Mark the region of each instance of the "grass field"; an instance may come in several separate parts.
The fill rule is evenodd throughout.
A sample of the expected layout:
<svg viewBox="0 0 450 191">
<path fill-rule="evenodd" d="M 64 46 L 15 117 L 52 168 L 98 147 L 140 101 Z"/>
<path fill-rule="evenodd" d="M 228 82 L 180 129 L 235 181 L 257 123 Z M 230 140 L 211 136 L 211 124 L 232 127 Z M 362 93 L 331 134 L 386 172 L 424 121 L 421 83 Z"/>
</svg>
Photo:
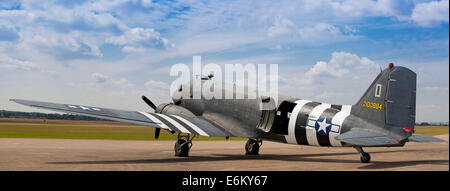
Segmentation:
<svg viewBox="0 0 450 191">
<path fill-rule="evenodd" d="M 432 136 L 440 135 L 445 134 L 449 134 L 449 126 L 416 126 L 415 129 L 415 133 L 420 134 Z"/>
<path fill-rule="evenodd" d="M 49 120 L 35 119 L 18 119 L 0 118 L 0 138 L 51 138 L 74 139 L 99 139 L 122 140 L 154 140 L 154 134 L 155 128 L 144 126 L 118 122 L 100 121 L 82 121 L 60 120 Z M 162 129 L 158 140 L 177 140 L 177 133 L 173 134 Z M 222 137 L 209 137 L 197 136 L 194 140 L 226 140 Z M 230 137 L 230 140 L 245 140 L 242 138 Z"/>
<path fill-rule="evenodd" d="M 150 128 L 145 126 L 135 125 L 120 122 L 98 121 L 81 121 L 59 120 L 26 119 L 20 119 L 0 118 L 0 138 L 51 138 L 74 139 L 99 139 L 122 140 L 154 140 L 154 128 Z M 416 133 L 433 136 L 444 134 L 449 134 L 449 126 L 415 126 Z M 162 130 L 160 135 L 159 140 L 176 140 L 176 134 L 171 134 L 170 132 Z M 205 137 L 199 136 L 194 139 L 197 140 L 226 140 L 222 137 Z M 230 140 L 245 140 L 244 138 L 240 138 L 230 137 Z"/>
</svg>

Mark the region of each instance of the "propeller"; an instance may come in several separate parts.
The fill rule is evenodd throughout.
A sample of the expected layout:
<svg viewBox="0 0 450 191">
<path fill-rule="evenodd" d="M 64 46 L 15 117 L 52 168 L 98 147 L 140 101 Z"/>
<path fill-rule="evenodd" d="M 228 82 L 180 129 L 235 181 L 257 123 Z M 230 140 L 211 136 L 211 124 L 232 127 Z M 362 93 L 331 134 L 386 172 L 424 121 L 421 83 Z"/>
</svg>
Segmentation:
<svg viewBox="0 0 450 191">
<path fill-rule="evenodd" d="M 155 104 L 148 99 L 148 98 L 143 95 L 142 97 L 143 101 L 147 103 L 149 106 L 155 110 L 156 110 L 156 108 Z M 161 130 L 160 128 L 156 128 L 155 131 L 155 139 L 158 139 L 159 138 L 160 130 Z"/>
<path fill-rule="evenodd" d="M 156 110 L 156 108 L 155 104 L 148 99 L 148 98 L 143 95 L 142 97 L 143 101 L 147 103 L 149 106 L 155 110 Z"/>
</svg>

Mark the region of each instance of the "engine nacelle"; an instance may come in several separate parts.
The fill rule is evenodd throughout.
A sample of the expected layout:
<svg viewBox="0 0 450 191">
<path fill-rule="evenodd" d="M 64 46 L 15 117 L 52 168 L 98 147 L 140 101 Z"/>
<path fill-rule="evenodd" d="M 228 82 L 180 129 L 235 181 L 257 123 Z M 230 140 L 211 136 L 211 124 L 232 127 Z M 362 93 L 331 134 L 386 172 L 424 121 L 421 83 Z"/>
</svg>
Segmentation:
<svg viewBox="0 0 450 191">
<path fill-rule="evenodd" d="M 188 117 L 195 117 L 195 115 L 190 111 L 183 107 L 177 105 L 171 104 L 161 104 L 157 106 L 155 110 L 155 113 L 168 114 L 183 116 Z"/>
</svg>

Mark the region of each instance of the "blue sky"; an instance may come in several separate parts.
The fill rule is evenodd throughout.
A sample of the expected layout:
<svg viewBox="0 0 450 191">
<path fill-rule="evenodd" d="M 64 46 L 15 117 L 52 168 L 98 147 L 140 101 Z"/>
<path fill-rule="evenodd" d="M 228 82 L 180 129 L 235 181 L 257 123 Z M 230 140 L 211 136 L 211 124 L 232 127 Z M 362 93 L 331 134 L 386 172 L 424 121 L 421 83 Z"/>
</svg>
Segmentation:
<svg viewBox="0 0 450 191">
<path fill-rule="evenodd" d="M 0 1 L 0 109 L 30 111 L 34 110 L 9 102 L 9 98 L 17 98 L 90 105 L 133 110 L 148 110 L 139 97 L 144 94 L 159 103 L 168 101 L 168 87 L 175 78 L 169 76 L 169 68 L 176 63 L 191 64 L 193 55 L 201 55 L 203 63 L 279 64 L 280 93 L 302 98 L 341 104 L 354 104 L 379 71 L 379 67 L 386 67 L 389 62 L 411 68 L 418 74 L 417 101 L 417 121 L 449 121 L 449 0 L 424 1 L 420 0 L 351 0 L 251 1 L 160 1 L 150 0 L 74 1 L 52 0 L 47 1 L 27 0 Z"/>
</svg>

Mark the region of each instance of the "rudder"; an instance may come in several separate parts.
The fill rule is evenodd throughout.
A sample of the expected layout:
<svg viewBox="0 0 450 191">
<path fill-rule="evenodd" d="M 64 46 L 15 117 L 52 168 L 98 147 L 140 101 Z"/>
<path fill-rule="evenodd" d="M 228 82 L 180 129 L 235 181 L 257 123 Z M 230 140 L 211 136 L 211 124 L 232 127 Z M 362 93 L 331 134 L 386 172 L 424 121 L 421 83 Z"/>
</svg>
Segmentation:
<svg viewBox="0 0 450 191">
<path fill-rule="evenodd" d="M 402 131 L 405 127 L 413 129 L 415 124 L 416 100 L 416 73 L 407 68 L 403 67 L 395 67 L 390 73 L 387 95 L 386 96 L 386 124 L 389 126 L 401 127 Z"/>
</svg>

